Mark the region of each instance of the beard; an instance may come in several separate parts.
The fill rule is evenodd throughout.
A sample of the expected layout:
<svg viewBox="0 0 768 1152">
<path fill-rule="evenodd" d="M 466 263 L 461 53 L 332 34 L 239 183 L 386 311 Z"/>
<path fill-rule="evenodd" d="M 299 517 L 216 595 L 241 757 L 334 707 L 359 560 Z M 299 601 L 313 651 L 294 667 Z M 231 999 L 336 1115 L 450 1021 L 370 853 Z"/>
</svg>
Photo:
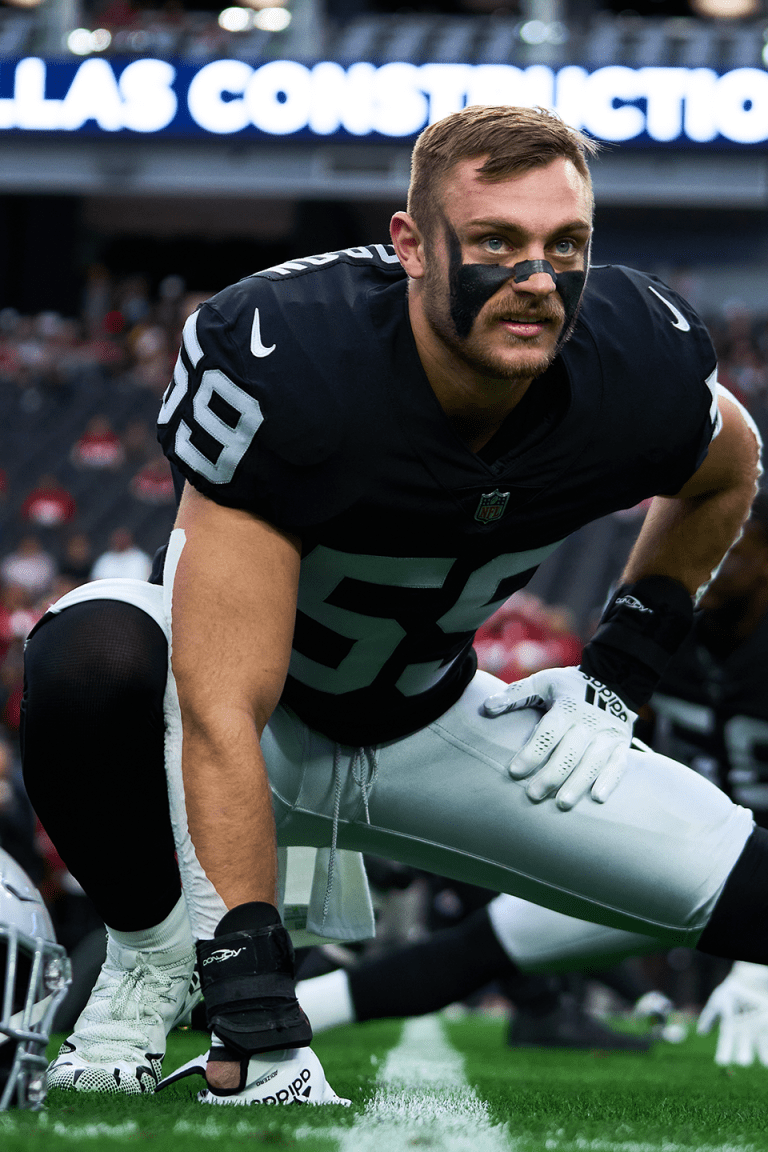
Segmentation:
<svg viewBox="0 0 768 1152">
<path fill-rule="evenodd" d="M 500 334 L 499 321 L 546 322 L 544 333 L 557 333 L 558 337 L 562 335 L 566 318 L 564 304 L 558 295 L 552 294 L 544 300 L 532 301 L 528 307 L 521 307 L 520 302 L 507 297 L 507 303 L 494 297 L 479 311 L 466 338 L 458 335 L 451 314 L 448 284 L 434 264 L 426 273 L 423 280 L 423 305 L 425 318 L 444 346 L 467 366 L 480 375 L 514 383 L 528 381 L 543 374 L 553 361 L 562 343 L 561 339 L 550 340 L 545 347 L 537 346 L 533 340 L 519 338 L 511 333 L 503 332 L 504 346 L 500 348 L 497 338 L 492 346 L 489 336 L 494 329 Z M 514 357 L 505 354 L 505 350 L 514 351 Z"/>
</svg>

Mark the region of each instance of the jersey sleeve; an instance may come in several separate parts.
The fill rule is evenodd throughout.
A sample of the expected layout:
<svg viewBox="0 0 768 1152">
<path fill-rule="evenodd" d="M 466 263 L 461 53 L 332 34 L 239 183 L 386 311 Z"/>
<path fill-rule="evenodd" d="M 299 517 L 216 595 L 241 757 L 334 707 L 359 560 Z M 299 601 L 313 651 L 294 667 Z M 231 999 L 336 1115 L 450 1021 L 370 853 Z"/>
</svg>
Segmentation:
<svg viewBox="0 0 768 1152">
<path fill-rule="evenodd" d="M 621 266 L 605 266 L 596 270 L 588 321 L 598 345 L 607 389 L 606 408 L 619 416 L 627 469 L 647 478 L 649 488 L 637 487 L 632 497 L 660 494 L 675 495 L 700 467 L 720 426 L 716 354 L 705 324 L 686 300 L 654 276 Z"/>
<path fill-rule="evenodd" d="M 690 376 L 692 389 L 703 386 L 707 391 L 702 393 L 706 412 L 702 420 L 702 432 L 696 468 L 702 462 L 712 441 L 719 433 L 723 423 L 718 404 L 719 391 L 716 354 L 707 328 L 689 302 L 655 276 L 647 276 L 645 287 L 657 331 L 663 332 L 671 344 L 683 342 L 679 353 L 681 374 Z"/>
<path fill-rule="evenodd" d="M 282 527 L 298 522 L 310 472 L 333 451 L 339 424 L 333 420 L 332 399 L 322 397 L 322 380 L 314 391 L 300 388 L 307 374 L 300 343 L 269 281 L 254 277 L 220 293 L 186 320 L 173 378 L 165 394 L 158 417 L 158 439 L 171 464 L 199 491 L 219 504 L 248 510 Z M 291 517 L 291 505 L 297 509 L 297 517 Z"/>
</svg>

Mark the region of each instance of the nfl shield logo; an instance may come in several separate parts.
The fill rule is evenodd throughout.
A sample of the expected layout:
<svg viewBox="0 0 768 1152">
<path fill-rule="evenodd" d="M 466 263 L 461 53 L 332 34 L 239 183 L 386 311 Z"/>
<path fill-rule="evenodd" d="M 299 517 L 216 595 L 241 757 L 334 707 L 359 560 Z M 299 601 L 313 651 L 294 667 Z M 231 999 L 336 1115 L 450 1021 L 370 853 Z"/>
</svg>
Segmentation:
<svg viewBox="0 0 768 1152">
<path fill-rule="evenodd" d="M 474 516 L 475 520 L 481 523 L 488 523 L 499 520 L 503 516 L 511 493 L 497 490 L 490 493 L 482 494 Z"/>
</svg>

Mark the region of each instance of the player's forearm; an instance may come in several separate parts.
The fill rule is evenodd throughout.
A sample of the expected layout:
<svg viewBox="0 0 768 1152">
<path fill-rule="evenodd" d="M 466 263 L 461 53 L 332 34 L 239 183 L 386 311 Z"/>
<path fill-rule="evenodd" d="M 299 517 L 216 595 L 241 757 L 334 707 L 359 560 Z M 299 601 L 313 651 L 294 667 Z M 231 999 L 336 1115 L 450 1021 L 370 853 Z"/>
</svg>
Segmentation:
<svg viewBox="0 0 768 1152">
<path fill-rule="evenodd" d="M 756 427 L 740 405 L 725 393 L 720 399 L 722 427 L 700 467 L 678 494 L 655 497 L 620 582 L 626 585 L 648 575 L 666 576 L 681 583 L 692 596 L 707 582 L 729 548 L 737 538 L 755 497 L 760 471 L 760 440 Z"/>
<path fill-rule="evenodd" d="M 739 533 L 746 518 L 756 490 L 754 475 L 747 475 L 740 484 L 704 496 L 687 498 L 655 497 L 619 583 L 632 583 L 647 575 L 662 575 L 677 580 L 693 595 L 706 583 Z"/>
<path fill-rule="evenodd" d="M 277 870 L 275 831 L 270 789 L 255 723 L 245 712 L 224 709 L 215 716 L 201 717 L 182 701 L 184 729 L 182 766 L 189 831 L 200 864 L 228 908 L 252 901 L 275 903 Z"/>
</svg>

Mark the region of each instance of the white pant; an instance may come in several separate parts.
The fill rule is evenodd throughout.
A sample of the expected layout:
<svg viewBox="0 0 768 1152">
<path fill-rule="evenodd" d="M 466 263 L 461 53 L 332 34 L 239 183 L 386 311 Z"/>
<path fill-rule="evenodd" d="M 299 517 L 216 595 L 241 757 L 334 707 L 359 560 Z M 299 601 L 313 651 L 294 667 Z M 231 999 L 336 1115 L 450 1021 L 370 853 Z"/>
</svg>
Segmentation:
<svg viewBox="0 0 768 1152">
<path fill-rule="evenodd" d="M 619 931 L 620 938 L 597 933 L 607 954 L 641 950 L 626 940 L 626 933 L 653 936 L 659 946 L 694 945 L 753 827 L 751 815 L 690 769 L 654 753 L 630 750 L 625 777 L 604 805 L 587 798 L 565 813 L 550 799 L 534 804 L 525 796 L 525 781 L 511 780 L 506 767 L 538 721 L 532 709 L 488 719 L 482 712 L 483 699 L 500 690 L 500 681 L 479 671 L 459 701 L 436 722 L 408 737 L 378 746 L 366 816 L 363 785 L 349 772 L 356 749 L 339 745 L 304 725 L 295 714 L 279 706 L 261 740 L 272 788 L 279 845 L 329 846 L 336 824 L 338 847 L 371 853 L 533 901 L 566 916 L 532 915 L 532 937 L 550 927 L 567 954 L 570 927 L 565 917 L 579 917 Z M 225 908 L 198 862 L 187 830 L 180 762 L 182 732 L 173 678 L 169 673 L 166 707 L 169 792 L 182 880 L 195 935 L 210 937 Z M 55 610 L 95 597 L 123 600 L 142 608 L 170 634 L 162 589 L 136 581 L 110 580 L 79 588 L 57 603 Z M 591 932 L 575 922 L 571 939 L 577 955 Z"/>
</svg>

